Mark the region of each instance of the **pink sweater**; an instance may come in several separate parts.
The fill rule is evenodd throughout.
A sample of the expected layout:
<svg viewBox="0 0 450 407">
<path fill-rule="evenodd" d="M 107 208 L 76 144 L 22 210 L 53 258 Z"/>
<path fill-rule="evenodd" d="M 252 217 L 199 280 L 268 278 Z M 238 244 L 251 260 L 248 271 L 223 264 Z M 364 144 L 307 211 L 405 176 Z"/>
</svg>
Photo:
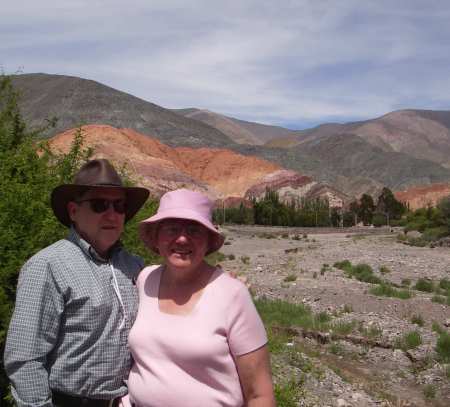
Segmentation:
<svg viewBox="0 0 450 407">
<path fill-rule="evenodd" d="M 139 292 L 139 306 L 138 315 L 129 336 L 129 344 L 134 360 L 128 383 L 130 400 L 140 407 L 201 407 L 228 406 L 238 407 L 243 405 L 243 397 L 234 357 L 248 353 L 264 345 L 267 341 L 265 330 L 246 287 L 217 268 L 190 315 L 175 315 L 164 313 L 159 310 L 158 299 L 159 286 L 162 267 L 146 267 L 140 274 L 137 284 Z"/>
</svg>

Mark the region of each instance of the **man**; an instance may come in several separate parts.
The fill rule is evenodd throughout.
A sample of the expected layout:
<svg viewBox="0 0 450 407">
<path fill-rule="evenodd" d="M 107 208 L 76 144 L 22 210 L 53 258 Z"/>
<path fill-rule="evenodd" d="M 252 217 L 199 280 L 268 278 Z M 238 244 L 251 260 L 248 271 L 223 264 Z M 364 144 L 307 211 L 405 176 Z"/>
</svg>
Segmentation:
<svg viewBox="0 0 450 407">
<path fill-rule="evenodd" d="M 21 270 L 17 290 L 16 304 L 9 329 L 5 349 L 5 369 L 12 383 L 12 393 L 18 407 L 77 406 L 112 406 L 114 399 L 128 392 L 124 383 L 131 363 L 127 345 L 127 337 L 137 311 L 137 295 L 134 285 L 135 278 L 143 266 L 142 260 L 126 252 L 121 246 L 119 240 L 126 222 L 134 216 L 147 199 L 149 192 L 144 188 L 124 187 L 118 174 L 106 159 L 88 161 L 76 175 L 73 184 L 62 185 L 52 190 L 51 203 L 55 215 L 60 222 L 71 228 L 68 237 L 45 248 L 29 259 Z"/>
</svg>

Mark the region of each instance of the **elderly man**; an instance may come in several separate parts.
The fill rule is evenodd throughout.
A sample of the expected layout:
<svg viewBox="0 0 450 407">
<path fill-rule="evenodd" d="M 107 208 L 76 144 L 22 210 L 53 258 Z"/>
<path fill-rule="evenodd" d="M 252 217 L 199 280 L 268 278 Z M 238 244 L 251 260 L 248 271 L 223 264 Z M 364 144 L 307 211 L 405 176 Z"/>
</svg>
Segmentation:
<svg viewBox="0 0 450 407">
<path fill-rule="evenodd" d="M 18 281 L 16 304 L 8 332 L 5 350 L 5 369 L 12 383 L 12 393 L 18 406 L 28 407 L 65 406 L 112 406 L 114 399 L 127 393 L 124 380 L 127 376 L 131 362 L 127 346 L 127 337 L 137 311 L 137 295 L 134 285 L 135 278 L 143 266 L 142 260 L 130 254 L 121 247 L 119 240 L 126 222 L 134 216 L 147 199 L 148 191 L 144 188 L 124 187 L 118 174 L 107 160 L 92 160 L 85 164 L 75 177 L 73 184 L 62 185 L 52 190 L 51 203 L 55 215 L 60 222 L 71 228 L 68 237 L 45 248 L 29 259 L 22 268 Z"/>
</svg>

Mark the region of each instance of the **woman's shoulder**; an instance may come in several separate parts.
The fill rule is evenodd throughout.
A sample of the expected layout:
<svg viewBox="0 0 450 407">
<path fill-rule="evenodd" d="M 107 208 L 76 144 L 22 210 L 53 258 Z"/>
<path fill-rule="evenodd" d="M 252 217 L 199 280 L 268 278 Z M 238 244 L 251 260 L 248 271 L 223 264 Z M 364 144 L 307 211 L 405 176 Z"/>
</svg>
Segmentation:
<svg viewBox="0 0 450 407">
<path fill-rule="evenodd" d="M 144 284 L 144 283 L 150 275 L 155 275 L 160 272 L 162 266 L 160 265 L 151 265 L 143 268 L 140 272 L 138 276 L 137 281 L 138 286 Z"/>
<path fill-rule="evenodd" d="M 244 292 L 248 291 L 246 284 L 241 280 L 240 276 L 231 275 L 219 268 L 216 268 L 215 274 L 216 274 L 215 282 L 220 289 L 232 295 L 238 292 Z"/>
</svg>

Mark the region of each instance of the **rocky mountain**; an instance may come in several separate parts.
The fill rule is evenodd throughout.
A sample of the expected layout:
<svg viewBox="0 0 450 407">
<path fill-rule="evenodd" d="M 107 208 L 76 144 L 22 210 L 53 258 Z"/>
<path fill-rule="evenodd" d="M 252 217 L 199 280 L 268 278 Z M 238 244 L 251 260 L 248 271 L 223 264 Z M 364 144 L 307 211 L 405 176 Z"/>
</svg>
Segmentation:
<svg viewBox="0 0 450 407">
<path fill-rule="evenodd" d="M 82 124 L 108 124 L 117 128 L 127 128 L 156 139 L 170 147 L 200 147 L 232 150 L 242 156 L 256 156 L 273 163 L 277 167 L 295 171 L 342 191 L 351 196 L 357 196 L 363 193 L 377 194 L 384 185 L 396 191 L 419 185 L 450 182 L 450 155 L 449 112 L 417 111 L 411 110 L 394 112 L 377 119 L 345 124 L 325 124 L 315 128 L 295 132 L 277 127 L 242 121 L 198 109 L 169 110 L 90 80 L 58 75 L 29 74 L 13 76 L 13 83 L 22 95 L 20 105 L 27 122 L 35 126 L 41 126 L 47 117 L 58 116 L 58 125 L 49 136 Z M 274 137 L 275 141 L 265 142 Z"/>
<path fill-rule="evenodd" d="M 175 146 L 180 145 L 198 147 L 204 146 L 213 147 L 224 147 L 234 143 L 225 134 L 210 126 L 200 121 L 187 118 L 159 106 L 93 81 L 69 76 L 41 74 L 25 74 L 11 77 L 13 84 L 20 94 L 19 102 L 23 116 L 31 126 L 42 126 L 46 119 L 56 117 L 58 121 L 55 128 L 49 132 L 48 137 L 83 124 L 107 124 L 115 127 L 130 128 L 140 132 L 157 138 L 165 144 Z"/>
<path fill-rule="evenodd" d="M 395 196 L 399 201 L 404 202 L 408 205 L 410 209 L 415 210 L 419 208 L 423 208 L 429 206 L 436 206 L 442 198 L 450 196 L 450 184 L 432 184 L 434 185 L 429 185 L 409 188 L 409 189 L 401 191 L 396 191 Z"/>
<path fill-rule="evenodd" d="M 386 152 L 394 152 L 403 153 L 415 158 L 427 160 L 440 164 L 445 167 L 450 168 L 450 111 L 410 110 L 395 111 L 378 118 L 361 122 L 356 122 L 344 124 L 325 124 L 312 129 L 305 130 L 296 134 L 292 134 L 287 137 L 274 139 L 265 145 L 274 147 L 291 148 L 314 140 L 319 141 L 335 135 L 346 134 L 356 135 L 374 146 L 379 148 Z"/>
<path fill-rule="evenodd" d="M 90 125 L 82 127 L 83 146 L 93 148 L 95 157 L 108 158 L 120 167 L 124 166 L 127 172 L 142 185 L 150 189 L 155 197 L 169 190 L 184 187 L 204 192 L 212 198 L 239 202 L 249 196 L 249 190 L 260 190 L 264 192 L 269 180 L 273 190 L 281 191 L 280 196 L 284 199 L 310 197 L 329 198 L 331 202 L 343 205 L 344 201 L 339 201 L 344 195 L 335 190 L 330 196 L 331 189 L 309 178 L 292 171 L 283 171 L 279 166 L 256 157 L 245 156 L 226 149 L 217 149 L 182 147 L 173 148 L 163 144 L 157 140 L 130 129 L 119 129 L 106 125 Z M 49 140 L 50 148 L 60 152 L 68 152 L 72 143 L 77 129 L 72 129 L 55 136 Z M 302 188 L 297 188 L 301 184 Z"/>
<path fill-rule="evenodd" d="M 191 108 L 186 109 L 175 109 L 174 111 L 184 116 L 198 120 L 218 129 L 238 144 L 246 144 L 259 145 L 264 144 L 271 140 L 298 134 L 295 132 L 281 127 L 275 126 L 267 125 L 240 120 L 206 110 Z"/>
</svg>

